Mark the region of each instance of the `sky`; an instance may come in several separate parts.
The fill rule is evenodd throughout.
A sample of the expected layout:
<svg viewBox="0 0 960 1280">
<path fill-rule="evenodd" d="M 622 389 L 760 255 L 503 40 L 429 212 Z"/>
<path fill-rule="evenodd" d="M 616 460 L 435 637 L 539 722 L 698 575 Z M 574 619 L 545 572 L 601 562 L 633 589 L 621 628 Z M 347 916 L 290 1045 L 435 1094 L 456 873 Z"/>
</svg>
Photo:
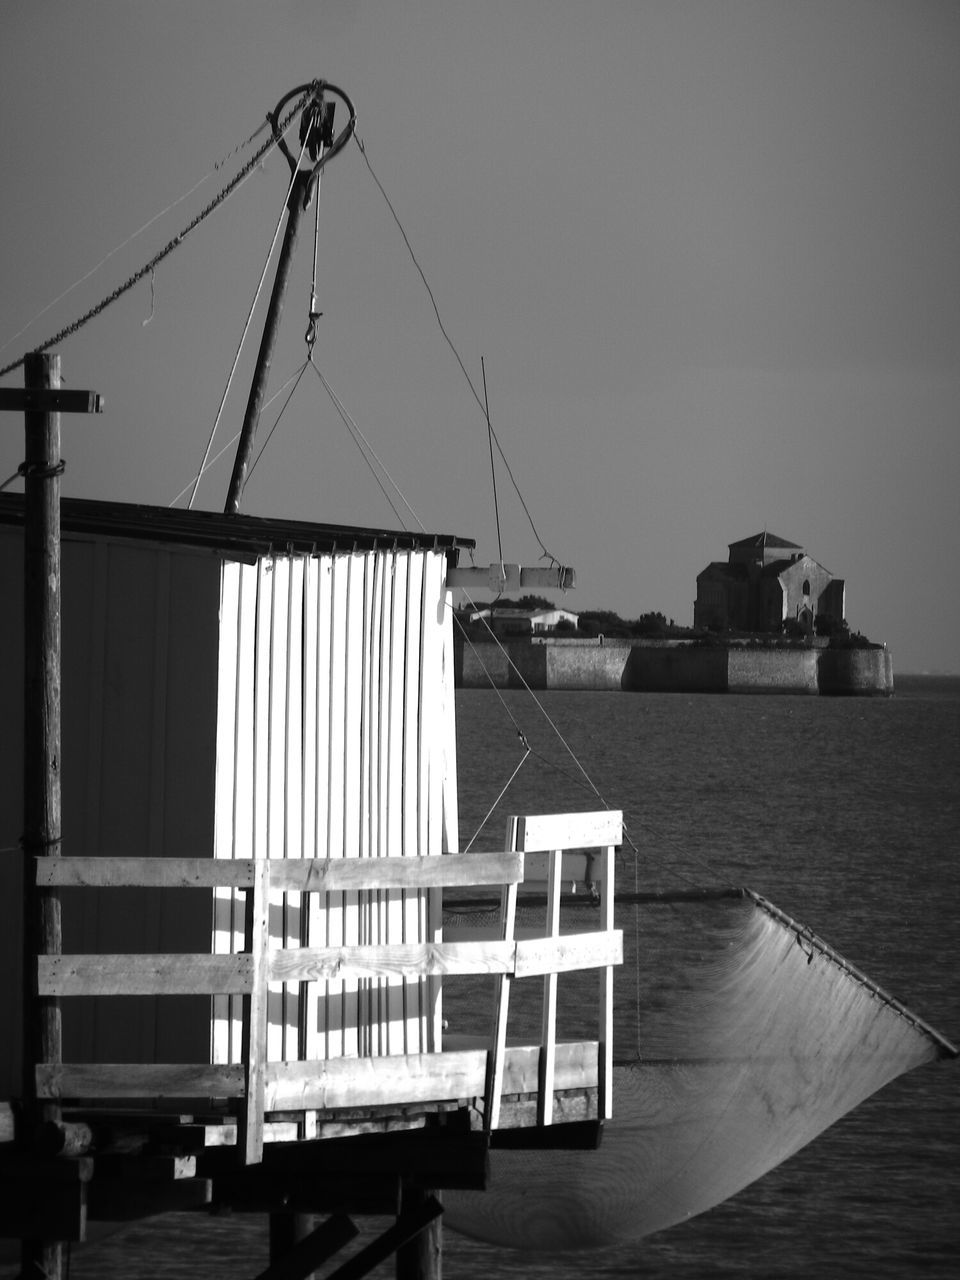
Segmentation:
<svg viewBox="0 0 960 1280">
<path fill-rule="evenodd" d="M 3 1 L 0 49 L 0 367 L 50 336 L 113 290 L 186 225 L 252 151 L 249 146 L 215 170 L 292 88 L 317 77 L 343 87 L 357 108 L 359 134 L 431 287 L 444 324 L 481 396 L 484 361 L 491 419 L 534 527 L 501 466 L 493 489 L 486 421 L 447 342 L 397 226 L 354 141 L 328 165 L 321 183 L 317 281 L 321 316 L 313 359 L 427 529 L 477 539 L 477 562 L 537 563 L 543 547 L 578 574 L 564 607 L 612 609 L 630 618 L 651 610 L 691 624 L 698 572 L 736 541 L 766 529 L 796 543 L 846 583 L 850 627 L 890 646 L 896 671 L 960 671 L 960 429 L 960 6 L 953 0 L 280 0 Z M 196 476 L 287 194 L 288 167 L 276 152 L 145 281 L 59 346 L 65 384 L 101 392 L 106 413 L 63 420 L 64 494 L 168 505 Z M 319 380 L 308 367 L 246 488 L 242 509 L 253 514 L 394 528 L 397 523 Z M 268 396 L 303 366 L 315 242 L 312 211 L 301 234 Z M 225 401 L 214 454 L 240 429 L 262 301 Z M 195 506 L 223 509 L 233 449 L 201 480 Z M 0 434 L 0 484 L 22 461 L 22 425 L 9 415 Z M 104 266 L 47 309 L 107 255 Z"/>
</svg>

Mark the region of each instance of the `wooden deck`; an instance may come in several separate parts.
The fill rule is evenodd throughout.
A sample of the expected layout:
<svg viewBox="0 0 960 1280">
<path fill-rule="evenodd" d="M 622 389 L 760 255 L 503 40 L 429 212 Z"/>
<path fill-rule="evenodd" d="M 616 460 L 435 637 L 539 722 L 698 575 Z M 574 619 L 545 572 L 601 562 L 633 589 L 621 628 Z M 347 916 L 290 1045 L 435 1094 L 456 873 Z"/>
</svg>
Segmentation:
<svg viewBox="0 0 960 1280">
<path fill-rule="evenodd" d="M 0 1129 L 1 1234 L 21 1236 L 36 1227 L 46 1239 L 82 1240 L 88 1218 L 120 1219 L 206 1203 L 260 1212 L 399 1212 L 403 1186 L 483 1188 L 490 1145 L 595 1146 L 609 1109 L 612 1062 L 612 972 L 622 958 L 622 935 L 613 928 L 613 855 L 620 838 L 620 814 L 601 813 L 513 819 L 505 852 L 418 857 L 320 860 L 174 858 L 40 857 L 35 860 L 37 887 L 46 892 L 133 887 L 150 890 L 240 890 L 247 904 L 242 954 L 40 955 L 37 959 L 37 996 L 60 1001 L 122 995 L 237 995 L 243 1002 L 243 1058 L 238 1064 L 38 1062 L 35 1069 L 36 1104 L 57 1103 L 62 1120 L 27 1132 L 21 1122 Z M 272 983 L 318 984 L 391 978 L 456 980 L 474 975 L 492 976 L 497 993 L 486 1038 L 445 1036 L 432 1052 L 275 1061 L 268 1057 L 267 992 Z M 313 895 L 370 894 L 397 887 L 487 894 L 499 907 L 496 935 L 425 942 L 314 947 L 271 945 L 268 923 L 272 891 Z M 560 974 L 597 969 L 601 996 L 596 1038 L 569 1042 L 556 1040 L 556 997 Z M 562 881 L 587 877 L 599 899 L 601 929 L 580 933 L 560 933 L 560 890 Z M 512 984 L 531 978 L 542 983 L 542 1033 L 537 1043 L 515 1043 L 507 1034 Z M 535 936 L 515 936 L 516 897 L 524 888 L 546 890 L 546 918 Z"/>
</svg>

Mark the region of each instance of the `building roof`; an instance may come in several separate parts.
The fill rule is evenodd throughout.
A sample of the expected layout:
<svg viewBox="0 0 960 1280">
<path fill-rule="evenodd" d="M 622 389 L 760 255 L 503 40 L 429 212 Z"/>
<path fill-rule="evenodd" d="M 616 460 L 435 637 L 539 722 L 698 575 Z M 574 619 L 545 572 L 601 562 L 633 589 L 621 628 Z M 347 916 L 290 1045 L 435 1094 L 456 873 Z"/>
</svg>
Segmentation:
<svg viewBox="0 0 960 1280">
<path fill-rule="evenodd" d="M 371 550 L 441 550 L 453 553 L 476 546 L 473 540 L 450 535 L 396 531 L 202 511 L 80 499 L 61 500 L 61 528 L 65 533 L 99 535 L 197 547 L 244 555 L 345 552 Z M 24 495 L 0 493 L 0 526 L 24 523 Z"/>
<path fill-rule="evenodd" d="M 730 579 L 737 578 L 746 580 L 748 576 L 748 566 L 739 562 L 731 563 L 727 561 L 712 561 L 698 575 L 698 580 L 708 575 L 715 577 L 721 577 Z"/>
<path fill-rule="evenodd" d="M 802 547 L 767 531 L 763 532 L 727 545 L 730 549 L 751 547 L 759 549 L 774 548 L 785 548 L 802 552 Z"/>
</svg>

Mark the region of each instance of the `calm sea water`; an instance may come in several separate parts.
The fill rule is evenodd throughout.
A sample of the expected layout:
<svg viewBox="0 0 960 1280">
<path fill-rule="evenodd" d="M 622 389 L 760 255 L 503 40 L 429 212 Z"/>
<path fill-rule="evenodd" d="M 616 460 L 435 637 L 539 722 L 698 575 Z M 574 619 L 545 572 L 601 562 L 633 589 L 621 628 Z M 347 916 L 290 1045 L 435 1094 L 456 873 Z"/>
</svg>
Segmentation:
<svg viewBox="0 0 960 1280">
<path fill-rule="evenodd" d="M 611 806 L 621 807 L 639 853 L 638 875 L 641 888 L 735 883 L 749 886 L 810 927 L 871 978 L 956 1043 L 960 1037 L 960 678 L 900 677 L 892 700 L 649 694 L 539 694 L 544 709 Z M 446 1269 L 450 1276 L 583 1276 L 692 1280 L 701 1277 L 903 1277 L 953 1278 L 960 1269 L 960 1060 L 922 1067 L 889 1085 L 774 1172 L 706 1215 L 626 1248 L 544 1262 L 467 1245 L 448 1232 Z M 579 792 L 578 769 L 553 732 L 529 712 L 524 695 L 465 691 L 460 696 L 462 830 L 473 831 L 486 812 L 485 788 L 510 776 L 503 755 L 519 761 L 523 753 L 507 710 L 519 720 L 534 752 L 523 767 L 508 801 L 487 825 L 502 839 L 504 812 L 536 811 L 541 798 L 558 807 Z M 482 753 L 467 744 L 479 737 Z"/>
<path fill-rule="evenodd" d="M 636 876 L 642 889 L 737 883 L 752 888 L 813 929 L 863 971 L 956 1043 L 960 1031 L 960 678 L 900 677 L 890 700 L 576 693 L 538 695 L 555 731 L 527 695 L 466 690 L 458 695 L 462 844 L 472 837 L 525 751 L 517 726 L 532 749 L 508 796 L 492 814 L 473 847 L 494 847 L 501 841 L 506 813 L 601 807 L 588 790 L 576 758 L 608 804 L 621 809 L 638 853 Z M 444 1270 L 448 1280 L 530 1276 L 564 1280 L 634 1276 L 678 1280 L 706 1277 L 861 1277 L 953 1279 L 960 1263 L 960 1062 L 943 1062 L 921 1068 L 885 1088 L 791 1160 L 729 1202 L 696 1219 L 626 1248 L 548 1259 L 505 1253 L 446 1234 Z M 74 1250 L 70 1276 L 248 1277 L 267 1265 L 265 1223 L 258 1219 L 173 1215 Z"/>
</svg>

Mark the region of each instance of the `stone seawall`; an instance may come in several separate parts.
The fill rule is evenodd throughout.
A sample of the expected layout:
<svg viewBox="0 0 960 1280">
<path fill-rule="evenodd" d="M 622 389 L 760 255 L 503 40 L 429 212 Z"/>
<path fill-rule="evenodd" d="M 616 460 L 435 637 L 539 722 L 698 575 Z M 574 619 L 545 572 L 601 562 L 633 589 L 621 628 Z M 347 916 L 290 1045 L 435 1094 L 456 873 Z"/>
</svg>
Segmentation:
<svg viewBox="0 0 960 1280">
<path fill-rule="evenodd" d="M 885 649 L 757 648 L 746 646 L 707 646 L 679 643 L 579 640 L 504 640 L 501 646 L 491 641 L 466 645 L 458 637 L 456 675 L 457 687 L 522 688 L 525 684 L 534 689 L 598 690 L 875 696 L 890 696 L 894 690 L 892 657 Z"/>
</svg>

